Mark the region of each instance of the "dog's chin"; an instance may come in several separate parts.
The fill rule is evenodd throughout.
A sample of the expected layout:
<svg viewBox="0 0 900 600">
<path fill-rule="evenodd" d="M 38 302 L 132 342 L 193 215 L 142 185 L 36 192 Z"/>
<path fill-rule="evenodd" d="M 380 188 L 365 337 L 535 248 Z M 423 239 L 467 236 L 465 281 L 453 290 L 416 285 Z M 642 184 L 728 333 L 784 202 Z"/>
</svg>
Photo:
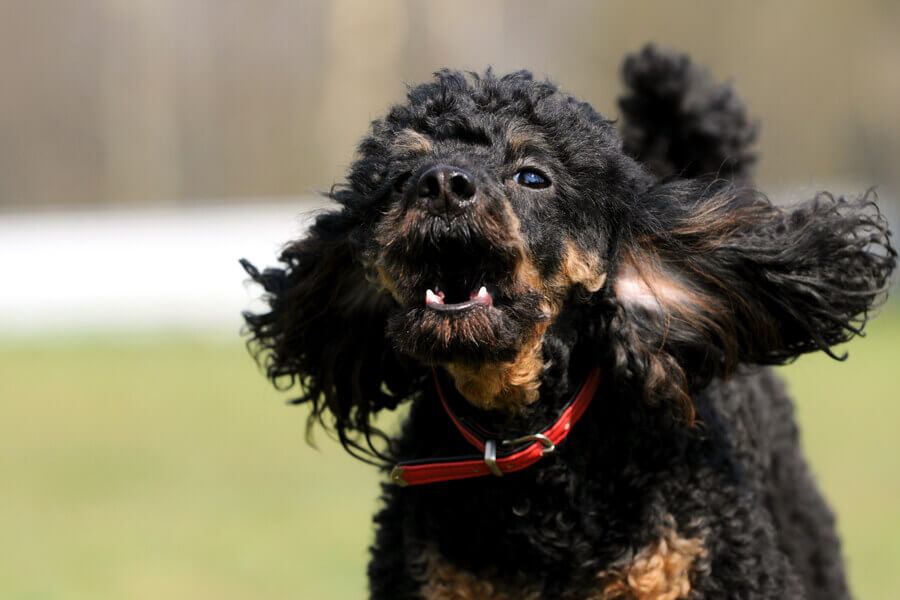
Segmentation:
<svg viewBox="0 0 900 600">
<path fill-rule="evenodd" d="M 476 303 L 454 310 L 444 310 L 426 306 L 407 307 L 394 314 L 388 321 L 387 334 L 398 350 L 428 364 L 462 363 L 475 364 L 510 361 L 515 357 L 537 324 L 546 319 L 537 299 L 527 296 L 512 304 L 500 306 L 488 306 Z"/>
</svg>

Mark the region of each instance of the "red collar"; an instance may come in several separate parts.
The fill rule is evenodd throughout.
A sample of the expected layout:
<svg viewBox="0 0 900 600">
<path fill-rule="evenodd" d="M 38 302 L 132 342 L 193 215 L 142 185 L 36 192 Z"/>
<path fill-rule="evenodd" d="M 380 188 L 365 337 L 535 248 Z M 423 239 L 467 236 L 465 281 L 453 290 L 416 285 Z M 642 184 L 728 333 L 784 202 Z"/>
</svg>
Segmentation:
<svg viewBox="0 0 900 600">
<path fill-rule="evenodd" d="M 452 411 L 441 390 L 436 371 L 434 375 L 435 386 L 442 404 L 449 417 L 465 439 L 483 455 L 408 461 L 397 464 L 391 472 L 391 480 L 400 486 L 416 485 L 479 477 L 492 474 L 497 476 L 524 469 L 539 461 L 543 456 L 553 451 L 558 444 L 563 441 L 588 407 L 600 383 L 601 369 L 595 367 L 573 399 L 568 403 L 554 423 L 539 433 L 511 440 L 500 440 L 476 425 L 471 425 Z"/>
</svg>

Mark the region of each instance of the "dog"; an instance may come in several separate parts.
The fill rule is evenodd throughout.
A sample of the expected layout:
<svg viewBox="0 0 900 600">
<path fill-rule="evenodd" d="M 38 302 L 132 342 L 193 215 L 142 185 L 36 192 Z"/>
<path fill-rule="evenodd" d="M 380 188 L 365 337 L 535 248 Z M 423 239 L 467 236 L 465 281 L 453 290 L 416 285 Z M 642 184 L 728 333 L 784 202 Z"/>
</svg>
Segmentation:
<svg viewBox="0 0 900 600">
<path fill-rule="evenodd" d="M 265 289 L 267 310 L 245 314 L 249 343 L 274 383 L 296 387 L 311 421 L 332 430 L 350 454 L 384 468 L 386 477 L 368 574 L 371 599 L 506 599 L 849 598 L 834 520 L 802 457 L 791 401 L 767 365 L 783 364 L 806 352 L 830 349 L 858 334 L 885 294 L 896 259 L 888 228 L 869 194 L 853 201 L 823 193 L 794 207 L 775 206 L 752 186 L 756 126 L 730 86 L 718 83 L 684 54 L 651 46 L 625 58 L 619 123 L 522 70 L 505 76 L 444 71 L 408 92 L 408 100 L 372 124 L 344 183 L 328 194 L 339 206 L 318 216 L 305 237 L 284 247 L 281 267 L 261 270 L 244 261 L 248 275 Z M 410 409 L 399 432 L 381 432 L 372 418 L 402 404 Z"/>
</svg>

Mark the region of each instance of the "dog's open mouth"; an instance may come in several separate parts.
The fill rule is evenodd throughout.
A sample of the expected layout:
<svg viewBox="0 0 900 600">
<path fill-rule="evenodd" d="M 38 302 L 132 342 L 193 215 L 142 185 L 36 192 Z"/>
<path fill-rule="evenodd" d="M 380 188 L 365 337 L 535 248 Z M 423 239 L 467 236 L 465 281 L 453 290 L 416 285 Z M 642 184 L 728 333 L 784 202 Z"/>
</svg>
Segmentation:
<svg viewBox="0 0 900 600">
<path fill-rule="evenodd" d="M 518 279 L 523 253 L 519 234 L 501 205 L 492 207 L 483 200 L 472 213 L 455 219 L 449 223 L 418 212 L 390 214 L 380 226 L 382 246 L 378 260 L 384 280 L 400 306 L 388 322 L 387 335 L 402 352 L 427 362 L 476 362 L 509 360 L 516 355 L 523 341 L 546 316 L 543 310 L 543 297 L 533 284 Z"/>
<path fill-rule="evenodd" d="M 411 299 L 410 304 L 421 306 L 423 299 L 426 310 L 448 317 L 464 318 L 474 311 L 493 309 L 495 305 L 504 303 L 504 291 L 511 291 L 510 279 L 511 265 L 496 259 L 497 253 L 486 240 L 470 240 L 463 242 L 458 240 L 444 241 L 424 250 L 420 261 L 406 266 L 408 270 L 418 271 L 420 286 Z"/>
<path fill-rule="evenodd" d="M 431 289 L 426 290 L 426 305 L 429 309 L 447 313 L 459 313 L 478 306 L 489 307 L 493 306 L 493 298 L 485 286 L 481 286 L 477 292 L 471 292 L 468 300 L 457 302 L 450 302 L 444 292 L 440 291 L 435 292 Z"/>
<path fill-rule="evenodd" d="M 467 262 L 465 271 L 449 271 L 433 263 L 418 265 L 424 272 L 419 275 L 421 283 L 417 291 L 411 290 L 403 306 L 389 321 L 388 334 L 403 352 L 429 362 L 448 362 L 461 361 L 474 362 L 508 360 L 515 356 L 523 340 L 535 326 L 546 318 L 542 308 L 542 297 L 536 290 L 517 287 L 508 268 L 504 269 L 505 275 L 495 272 L 502 265 L 497 265 L 492 272 L 490 265 L 477 261 Z"/>
</svg>

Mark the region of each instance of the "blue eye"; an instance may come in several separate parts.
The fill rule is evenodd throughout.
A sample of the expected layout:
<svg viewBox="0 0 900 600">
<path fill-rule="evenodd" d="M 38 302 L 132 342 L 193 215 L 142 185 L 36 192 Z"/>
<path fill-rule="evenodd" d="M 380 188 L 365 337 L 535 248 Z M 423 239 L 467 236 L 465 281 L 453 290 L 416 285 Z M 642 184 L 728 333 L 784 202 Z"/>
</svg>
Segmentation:
<svg viewBox="0 0 900 600">
<path fill-rule="evenodd" d="M 531 169 L 523 169 L 515 173 L 514 177 L 514 181 L 520 185 L 531 188 L 547 188 L 550 184 L 550 180 L 538 172 Z"/>
</svg>

